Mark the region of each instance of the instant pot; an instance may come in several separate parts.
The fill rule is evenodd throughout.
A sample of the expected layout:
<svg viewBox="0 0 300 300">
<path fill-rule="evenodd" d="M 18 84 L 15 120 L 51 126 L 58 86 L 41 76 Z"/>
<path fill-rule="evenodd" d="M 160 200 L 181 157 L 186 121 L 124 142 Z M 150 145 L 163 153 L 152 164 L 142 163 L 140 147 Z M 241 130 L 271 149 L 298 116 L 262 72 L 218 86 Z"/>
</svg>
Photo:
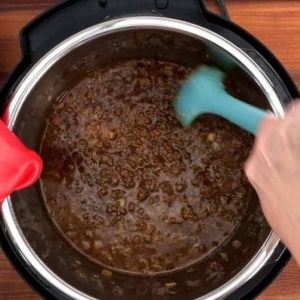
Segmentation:
<svg viewBox="0 0 300 300">
<path fill-rule="evenodd" d="M 265 109 L 270 108 L 279 117 L 283 116 L 285 106 L 294 98 L 299 96 L 298 90 L 289 75 L 277 59 L 255 38 L 238 26 L 230 21 L 224 5 L 220 0 L 223 17 L 210 13 L 202 0 L 181 1 L 177 0 L 71 0 L 62 2 L 36 18 L 22 30 L 20 35 L 22 58 L 2 89 L 0 96 L 1 114 L 7 126 L 30 148 L 39 150 L 39 137 L 44 125 L 45 113 L 49 110 L 50 104 L 74 79 L 73 75 L 79 76 L 112 59 L 128 59 L 138 57 L 149 57 L 183 62 L 190 61 L 198 63 L 210 55 L 217 57 L 219 67 L 226 70 L 228 61 L 232 61 L 240 68 L 241 72 L 246 72 L 252 80 L 248 87 L 259 86 L 258 98 L 263 100 L 253 103 Z M 39 200 L 41 196 L 41 187 L 38 183 L 28 189 L 16 192 L 6 199 L 2 206 L 2 214 L 0 218 L 0 240 L 3 251 L 25 281 L 45 299 L 121 299 L 129 287 L 129 282 L 124 283 L 121 275 L 108 283 L 102 281 L 101 275 L 105 274 L 92 265 L 81 267 L 80 254 L 68 248 L 51 226 Z M 129 299 L 150 299 L 162 297 L 194 299 L 253 299 L 267 287 L 277 276 L 290 258 L 290 254 L 271 230 L 267 235 L 262 234 L 260 247 L 248 257 L 244 257 L 242 266 L 236 269 L 232 269 L 226 278 L 218 281 L 218 276 L 209 279 L 212 287 L 206 294 L 198 295 L 194 291 L 186 296 L 166 294 L 160 289 L 161 279 L 134 279 L 130 281 L 136 292 Z M 244 90 L 243 98 L 247 99 L 247 94 L 252 94 L 252 89 Z M 114 291 L 103 296 L 101 291 L 106 289 Z M 245 221 L 244 227 L 252 226 L 250 221 Z M 193 278 L 186 281 L 190 284 L 197 281 Z M 147 284 L 153 284 L 153 291 Z M 203 52 L 199 57 L 199 48 Z M 75 275 L 70 276 L 71 270 Z"/>
</svg>

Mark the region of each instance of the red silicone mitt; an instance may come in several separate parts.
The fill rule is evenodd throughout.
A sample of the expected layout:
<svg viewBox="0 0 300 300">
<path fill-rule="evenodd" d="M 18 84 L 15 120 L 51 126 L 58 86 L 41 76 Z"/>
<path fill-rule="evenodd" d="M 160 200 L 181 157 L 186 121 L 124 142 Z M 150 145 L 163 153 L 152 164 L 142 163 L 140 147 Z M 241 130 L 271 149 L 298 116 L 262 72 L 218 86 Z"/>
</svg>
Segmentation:
<svg viewBox="0 0 300 300">
<path fill-rule="evenodd" d="M 41 175 L 43 164 L 41 159 L 37 153 L 25 147 L 19 139 L 6 127 L 4 123 L 0 119 L 0 205 L 4 199 L 14 191 L 25 188 L 35 183 Z"/>
</svg>

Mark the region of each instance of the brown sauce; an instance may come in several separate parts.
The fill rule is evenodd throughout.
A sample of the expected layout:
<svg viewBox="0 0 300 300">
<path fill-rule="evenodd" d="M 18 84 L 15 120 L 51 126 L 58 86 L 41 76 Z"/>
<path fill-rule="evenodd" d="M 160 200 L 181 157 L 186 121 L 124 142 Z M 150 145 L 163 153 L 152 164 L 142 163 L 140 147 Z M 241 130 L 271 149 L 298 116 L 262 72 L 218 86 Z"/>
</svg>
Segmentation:
<svg viewBox="0 0 300 300">
<path fill-rule="evenodd" d="M 72 245 L 94 260 L 114 269 L 142 274 L 153 274 L 185 267 L 202 259 L 210 253 L 233 232 L 248 208 L 248 195 L 250 187 L 243 173 L 243 165 L 252 143 L 247 133 L 217 116 L 202 116 L 189 129 L 184 129 L 176 118 L 172 105 L 178 89 L 190 73 L 190 69 L 170 63 L 147 60 L 135 60 L 109 65 L 82 80 L 57 102 L 50 115 L 45 133 L 41 154 L 45 164 L 42 178 L 47 209 L 52 219 Z"/>
</svg>

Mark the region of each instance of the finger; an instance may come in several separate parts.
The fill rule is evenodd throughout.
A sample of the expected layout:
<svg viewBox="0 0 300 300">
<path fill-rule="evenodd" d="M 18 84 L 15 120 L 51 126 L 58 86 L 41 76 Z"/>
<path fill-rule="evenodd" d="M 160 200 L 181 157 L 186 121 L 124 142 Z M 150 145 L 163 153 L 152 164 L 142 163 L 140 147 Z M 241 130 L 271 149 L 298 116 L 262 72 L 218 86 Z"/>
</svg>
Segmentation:
<svg viewBox="0 0 300 300">
<path fill-rule="evenodd" d="M 261 164 L 270 166 L 272 164 L 271 159 L 275 157 L 280 156 L 281 147 L 280 142 L 277 137 L 277 132 L 281 125 L 282 120 L 272 116 L 269 116 L 264 119 L 259 128 L 253 147 L 253 151 L 251 155 L 254 159 L 258 160 Z"/>
<path fill-rule="evenodd" d="M 247 177 L 250 182 L 254 187 L 258 188 L 258 183 L 263 184 L 264 178 L 266 173 L 268 169 L 272 168 L 272 161 L 270 153 L 271 153 L 270 149 L 278 148 L 277 149 L 276 153 L 280 155 L 280 148 L 277 144 L 276 137 L 274 140 L 274 133 L 279 123 L 279 119 L 272 116 L 267 116 L 263 121 L 259 127 L 257 136 L 251 153 L 247 161 L 246 161 L 244 169 Z"/>
<path fill-rule="evenodd" d="M 299 152 L 300 146 L 300 100 L 296 100 L 287 108 L 285 117 L 281 121 L 276 133 L 277 135 L 278 144 L 281 146 L 282 155 L 285 156 L 286 161 L 288 164 L 288 161 L 292 162 L 297 159 L 300 160 L 300 150 Z"/>
<path fill-rule="evenodd" d="M 246 162 L 244 166 L 244 169 L 246 176 L 248 179 L 250 183 L 257 192 L 258 192 L 259 188 L 258 183 L 261 182 L 260 174 L 258 173 L 257 172 L 258 167 L 255 160 L 251 156 Z"/>
</svg>

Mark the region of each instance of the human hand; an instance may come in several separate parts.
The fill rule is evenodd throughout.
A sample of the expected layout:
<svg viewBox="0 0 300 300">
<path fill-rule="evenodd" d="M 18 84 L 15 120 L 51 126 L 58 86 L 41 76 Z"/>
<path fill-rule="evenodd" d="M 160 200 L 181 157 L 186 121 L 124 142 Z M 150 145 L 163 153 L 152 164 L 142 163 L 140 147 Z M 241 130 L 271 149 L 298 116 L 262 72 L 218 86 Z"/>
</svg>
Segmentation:
<svg viewBox="0 0 300 300">
<path fill-rule="evenodd" d="M 252 152 L 245 165 L 245 173 L 258 194 L 265 217 L 274 231 L 282 240 L 292 253 L 299 265 L 300 263 L 300 100 L 292 104 L 288 109 L 284 119 L 279 119 L 272 115 L 264 119 L 259 129 Z"/>
</svg>

